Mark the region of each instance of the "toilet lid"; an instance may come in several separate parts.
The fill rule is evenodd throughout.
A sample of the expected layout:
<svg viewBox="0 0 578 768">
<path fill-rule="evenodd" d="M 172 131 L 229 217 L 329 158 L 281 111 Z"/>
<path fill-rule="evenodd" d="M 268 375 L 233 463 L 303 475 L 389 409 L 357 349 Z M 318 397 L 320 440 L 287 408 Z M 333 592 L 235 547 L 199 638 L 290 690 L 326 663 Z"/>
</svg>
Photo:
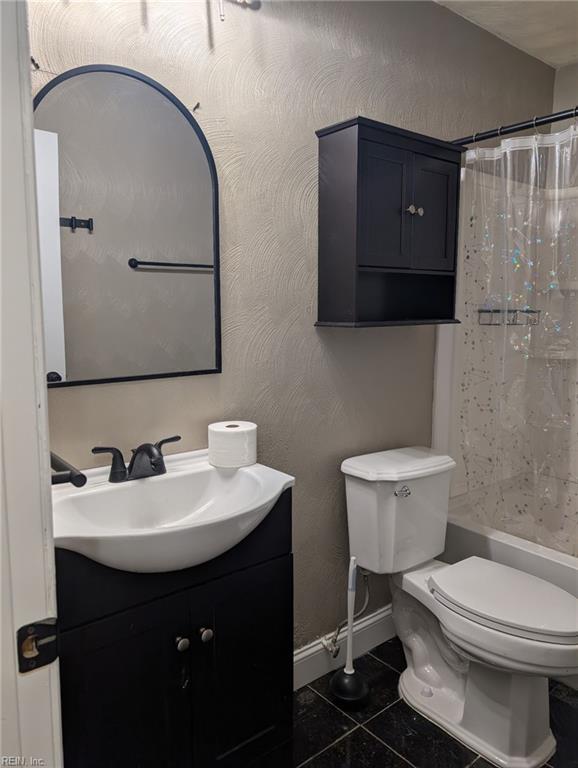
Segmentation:
<svg viewBox="0 0 578 768">
<path fill-rule="evenodd" d="M 344 474 L 360 478 L 369 481 L 388 481 L 397 482 L 426 477 L 444 472 L 453 469 L 456 465 L 455 461 L 449 456 L 441 455 L 429 448 L 416 446 L 405 448 L 389 450 L 357 456 L 344 460 L 341 466 L 341 470 Z"/>
<path fill-rule="evenodd" d="M 510 567 L 474 556 L 436 571 L 428 578 L 428 587 L 438 601 L 474 622 L 508 634 L 559 644 L 578 644 L 578 599 L 564 590 L 539 578 Z"/>
</svg>

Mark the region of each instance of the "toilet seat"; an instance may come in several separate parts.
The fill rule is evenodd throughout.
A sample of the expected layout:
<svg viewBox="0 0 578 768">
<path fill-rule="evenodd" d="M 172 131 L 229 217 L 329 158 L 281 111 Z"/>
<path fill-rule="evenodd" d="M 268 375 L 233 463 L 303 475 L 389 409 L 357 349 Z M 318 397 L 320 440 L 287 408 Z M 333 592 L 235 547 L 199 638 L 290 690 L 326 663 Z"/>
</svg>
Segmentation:
<svg viewBox="0 0 578 768">
<path fill-rule="evenodd" d="M 537 675 L 554 676 L 578 674 L 578 638 L 573 642 L 570 635 L 562 636 L 563 643 L 556 634 L 544 635 L 542 639 L 530 638 L 518 632 L 519 628 L 497 623 L 493 627 L 481 622 L 479 613 L 474 613 L 470 605 L 464 609 L 448 599 L 440 600 L 440 593 L 432 591 L 430 584 L 442 584 L 447 587 L 444 571 L 454 569 L 453 578 L 462 571 L 455 567 L 461 564 L 449 565 L 437 560 L 432 560 L 419 567 L 393 576 L 393 580 L 401 589 L 414 597 L 436 616 L 446 637 L 463 653 L 470 657 L 506 671 Z M 460 597 L 457 586 L 453 592 L 454 600 Z M 576 606 L 576 599 L 559 589 L 561 595 L 568 595 Z M 479 612 L 481 603 L 476 605 Z M 558 591 L 552 594 L 559 596 Z"/>
<path fill-rule="evenodd" d="M 549 582 L 507 566 L 478 557 L 471 557 L 464 560 L 437 570 L 428 579 L 428 586 L 436 601 L 473 622 L 503 633 L 542 642 L 569 645 L 578 645 L 578 601 L 574 596 Z"/>
</svg>

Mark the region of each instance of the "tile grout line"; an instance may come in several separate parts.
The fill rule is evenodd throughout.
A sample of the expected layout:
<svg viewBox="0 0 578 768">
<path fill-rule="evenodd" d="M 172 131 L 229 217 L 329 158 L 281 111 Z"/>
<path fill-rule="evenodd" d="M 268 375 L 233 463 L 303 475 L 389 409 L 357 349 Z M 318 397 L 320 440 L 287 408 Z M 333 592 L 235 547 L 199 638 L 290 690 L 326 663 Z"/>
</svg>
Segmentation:
<svg viewBox="0 0 578 768">
<path fill-rule="evenodd" d="M 425 714 L 421 712 L 402 698 L 401 699 L 409 708 L 421 718 L 425 720 L 442 732 L 452 740 L 460 745 L 468 751 L 476 755 L 474 759 L 471 763 L 466 764 L 465 768 L 471 768 L 474 766 L 478 759 L 487 759 L 478 753 L 475 753 L 471 747 L 459 738 L 447 728 L 431 719 Z M 545 765 L 540 768 L 546 768 Z"/>
<path fill-rule="evenodd" d="M 380 710 L 363 722 L 357 721 L 325 695 L 312 687 L 312 684 L 308 684 L 303 687 L 308 689 L 355 725 L 351 729 L 320 750 L 310 757 L 298 764 L 297 768 L 302 768 L 346 738 L 352 735 L 356 730 L 361 729 L 412 768 L 417 768 L 409 759 L 395 750 L 385 741 L 370 730 L 367 726 L 371 721 L 381 715 L 387 710 L 403 700 L 401 696 Z M 402 673 L 390 664 L 377 657 L 372 651 L 368 651 L 367 655 L 400 676 Z M 482 755 L 476 754 L 473 760 L 462 768 L 474 768 L 478 762 L 484 759 Z M 463 746 L 469 749 L 465 744 L 450 734 L 444 729 L 437 726 L 441 730 Z M 542 768 L 552 768 L 551 764 L 547 763 Z"/>
<path fill-rule="evenodd" d="M 368 655 L 379 662 L 383 665 L 387 667 L 391 670 L 400 675 L 401 675 L 403 671 L 400 671 L 387 662 L 383 661 L 382 659 L 375 655 L 374 655 L 372 651 L 370 651 L 365 655 Z"/>
<path fill-rule="evenodd" d="M 307 686 L 320 698 L 324 701 L 329 704 L 338 712 L 346 717 L 357 726 L 361 724 L 357 721 L 347 713 L 341 709 L 333 702 L 318 691 L 310 686 Z"/>
<path fill-rule="evenodd" d="M 317 694 L 321 699 L 330 705 L 339 712 L 347 717 L 358 725 L 363 725 L 372 720 L 379 715 L 383 714 L 387 710 L 402 700 L 402 698 L 398 696 L 395 700 L 381 709 L 373 715 L 365 720 L 363 723 L 356 720 L 345 711 L 340 708 L 333 702 L 323 694 L 312 688 L 313 692 Z"/>
<path fill-rule="evenodd" d="M 374 738 L 380 743 L 410 766 L 411 768 L 415 768 L 414 764 L 412 763 L 406 758 L 391 747 L 388 744 L 375 734 L 365 727 L 362 723 L 360 726 L 363 730 Z"/>
<path fill-rule="evenodd" d="M 343 710 L 341 709 L 329 699 L 319 692 L 315 691 L 323 700 L 330 704 L 341 713 L 345 715 L 359 726 L 364 724 L 358 721 L 353 718 Z M 395 704 L 402 700 L 400 696 L 392 702 L 384 707 L 366 720 L 363 722 L 368 722 L 384 712 Z"/>
<path fill-rule="evenodd" d="M 389 704 L 381 710 L 375 714 L 365 720 L 362 724 L 363 725 L 370 722 L 377 717 L 401 701 L 402 701 L 402 697 L 398 697 L 397 699 Z"/>
<path fill-rule="evenodd" d="M 401 697 L 375 715 L 370 718 L 364 723 L 360 724 L 362 728 L 373 736 L 391 751 L 410 765 L 415 768 L 408 758 L 399 753 L 386 742 L 366 727 L 371 721 L 391 707 L 403 700 Z M 473 760 L 463 768 L 473 768 L 478 760 L 481 759 L 481 755 L 476 754 Z M 544 768 L 548 768 L 545 765 Z"/>
<path fill-rule="evenodd" d="M 353 733 L 357 728 L 361 728 L 367 733 L 378 741 L 388 749 L 414 768 L 416 768 L 409 760 L 398 753 L 385 742 L 365 727 L 365 723 L 369 722 L 402 700 L 401 697 L 392 702 L 362 723 L 357 722 L 322 694 L 312 688 L 313 692 L 317 694 L 322 700 L 330 704 L 336 710 L 350 719 L 356 726 L 344 735 L 312 757 L 307 759 L 304 763 L 299 764 L 298 768 L 304 765 L 317 756 L 328 749 L 343 738 Z"/>
<path fill-rule="evenodd" d="M 309 684 L 303 687 L 309 688 L 312 692 L 338 712 L 344 716 L 350 721 L 356 725 L 322 749 L 296 766 L 296 768 L 302 768 L 346 738 L 352 735 L 356 730 L 361 729 L 375 739 L 412 768 L 416 768 L 410 760 L 395 750 L 386 742 L 366 727 L 371 721 L 402 700 L 401 696 L 363 722 L 358 722 L 328 698 Z M 482 755 L 476 754 L 475 758 L 463 768 L 475 768 L 475 765 L 478 761 L 484 759 Z M 369 653 L 372 657 L 398 674 L 402 674 L 385 662 Z M 544 764 L 544 768 L 553 768 L 548 764 Z"/>
<path fill-rule="evenodd" d="M 297 768 L 302 768 L 302 766 L 305 766 L 347 737 L 351 735 L 356 730 L 361 727 L 358 723 L 355 728 L 353 728 L 342 735 L 325 747 L 313 755 L 302 762 L 298 764 Z"/>
</svg>

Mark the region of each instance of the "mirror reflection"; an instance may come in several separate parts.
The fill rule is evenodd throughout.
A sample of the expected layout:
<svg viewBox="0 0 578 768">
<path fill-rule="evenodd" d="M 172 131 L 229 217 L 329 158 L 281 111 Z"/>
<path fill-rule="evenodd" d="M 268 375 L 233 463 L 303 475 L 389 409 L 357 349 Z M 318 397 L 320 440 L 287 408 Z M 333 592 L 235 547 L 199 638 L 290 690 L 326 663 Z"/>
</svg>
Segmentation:
<svg viewBox="0 0 578 768">
<path fill-rule="evenodd" d="M 52 386 L 220 371 L 220 349 L 217 181 L 213 159 L 205 137 L 190 112 L 162 86 L 138 73 L 114 67 L 85 67 L 62 74 L 46 86 L 35 99 L 35 141 L 47 379 Z"/>
</svg>

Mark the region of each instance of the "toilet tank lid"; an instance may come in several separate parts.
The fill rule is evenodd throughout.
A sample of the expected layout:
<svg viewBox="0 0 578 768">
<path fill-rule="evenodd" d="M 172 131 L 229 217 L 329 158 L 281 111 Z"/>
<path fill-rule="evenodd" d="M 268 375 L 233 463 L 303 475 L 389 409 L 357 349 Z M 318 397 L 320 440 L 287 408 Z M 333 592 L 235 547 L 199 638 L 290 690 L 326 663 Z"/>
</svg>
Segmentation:
<svg viewBox="0 0 578 768">
<path fill-rule="evenodd" d="M 455 461 L 449 456 L 440 454 L 427 447 L 416 446 L 383 451 L 349 458 L 342 462 L 341 469 L 344 474 L 370 481 L 389 481 L 396 482 L 430 476 L 453 469 L 456 465 Z"/>
</svg>

